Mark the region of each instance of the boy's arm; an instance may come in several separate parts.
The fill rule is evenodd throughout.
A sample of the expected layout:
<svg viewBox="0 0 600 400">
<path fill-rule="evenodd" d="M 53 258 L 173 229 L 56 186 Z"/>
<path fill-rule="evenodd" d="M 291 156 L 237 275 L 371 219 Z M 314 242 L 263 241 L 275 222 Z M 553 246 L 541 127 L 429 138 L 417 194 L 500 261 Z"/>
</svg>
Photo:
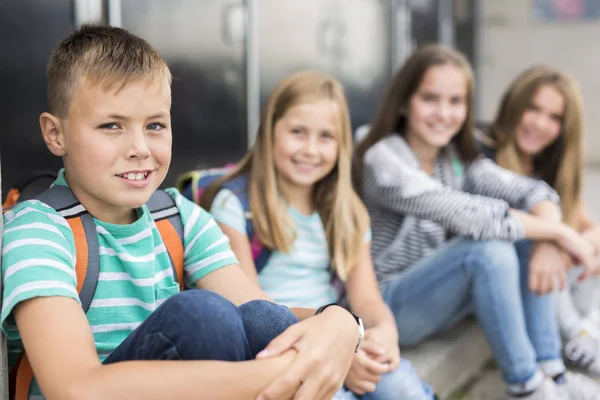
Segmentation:
<svg viewBox="0 0 600 400">
<path fill-rule="evenodd" d="M 295 360 L 262 394 L 265 399 L 279 399 L 295 387 L 299 381 L 303 383 L 295 399 L 313 399 L 330 398 L 341 386 L 352 361 L 358 338 L 358 326 L 351 314 L 339 307 L 329 307 L 321 314 L 314 316 L 314 311 L 307 309 L 295 309 L 297 313 L 304 314 L 305 319 L 289 328 L 282 334 L 273 340 L 257 358 L 265 358 L 279 355 L 291 349 L 295 349 L 299 352 Z M 256 299 L 270 300 L 256 282 L 246 275 L 238 265 L 229 265 L 212 272 L 195 283 L 198 288 L 214 291 L 237 305 Z"/>
<path fill-rule="evenodd" d="M 96 400 L 143 399 L 147 400 L 180 399 L 256 399 L 260 391 L 275 379 L 296 358 L 293 351 L 266 360 L 242 362 L 198 361 L 134 361 L 103 365 L 99 362 L 91 330 L 81 307 L 75 300 L 64 297 L 38 297 L 21 303 L 13 310 L 28 357 L 45 398 L 49 400 L 91 399 Z M 295 393 L 295 388 L 291 387 L 286 394 Z"/>
</svg>

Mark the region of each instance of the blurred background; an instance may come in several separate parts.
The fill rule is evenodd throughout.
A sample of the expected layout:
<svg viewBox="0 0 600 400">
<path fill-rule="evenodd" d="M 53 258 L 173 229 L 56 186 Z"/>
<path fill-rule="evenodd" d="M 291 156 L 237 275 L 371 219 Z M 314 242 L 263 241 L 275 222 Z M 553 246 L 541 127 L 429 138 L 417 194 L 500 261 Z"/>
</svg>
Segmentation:
<svg viewBox="0 0 600 400">
<path fill-rule="evenodd" d="M 426 43 L 440 42 L 452 45 L 465 53 L 473 65 L 477 80 L 477 120 L 486 122 L 493 118 L 501 92 L 520 71 L 534 63 L 546 63 L 569 72 L 581 82 L 586 103 L 587 131 L 587 157 L 590 164 L 600 162 L 600 139 L 594 132 L 600 121 L 598 88 L 600 84 L 600 55 L 595 46 L 600 30 L 600 0 L 147 0 L 0 0 L 0 110 L 2 118 L 0 133 L 0 155 L 2 159 L 2 188 L 4 193 L 23 175 L 35 170 L 57 170 L 61 161 L 50 155 L 40 137 L 38 115 L 46 109 L 45 65 L 52 49 L 61 38 L 83 23 L 88 22 L 121 26 L 146 39 L 161 52 L 171 67 L 174 76 L 173 99 L 174 160 L 166 184 L 173 185 L 177 175 L 189 169 L 222 164 L 239 159 L 253 139 L 261 106 L 274 85 L 287 74 L 298 69 L 311 68 L 326 72 L 338 78 L 347 89 L 354 128 L 369 122 L 393 73 L 412 50 Z"/>
</svg>

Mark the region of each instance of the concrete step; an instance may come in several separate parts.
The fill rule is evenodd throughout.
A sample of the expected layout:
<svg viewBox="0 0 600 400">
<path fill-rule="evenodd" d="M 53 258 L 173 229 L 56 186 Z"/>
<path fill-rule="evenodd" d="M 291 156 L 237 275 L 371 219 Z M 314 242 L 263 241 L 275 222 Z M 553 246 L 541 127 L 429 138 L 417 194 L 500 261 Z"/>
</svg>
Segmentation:
<svg viewBox="0 0 600 400">
<path fill-rule="evenodd" d="M 451 329 L 440 334 L 414 347 L 402 349 L 402 356 L 412 362 L 420 377 L 431 385 L 441 399 L 447 399 L 457 390 L 466 384 L 481 371 L 483 367 L 493 356 L 481 330 L 473 319 L 467 319 Z"/>
</svg>

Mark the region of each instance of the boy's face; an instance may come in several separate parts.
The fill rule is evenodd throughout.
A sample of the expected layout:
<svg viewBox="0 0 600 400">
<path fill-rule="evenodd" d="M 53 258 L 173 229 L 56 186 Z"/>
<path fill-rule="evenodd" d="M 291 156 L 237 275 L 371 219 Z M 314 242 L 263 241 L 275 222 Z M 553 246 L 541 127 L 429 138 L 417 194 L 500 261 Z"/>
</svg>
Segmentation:
<svg viewBox="0 0 600 400">
<path fill-rule="evenodd" d="M 164 179 L 170 165 L 172 139 L 170 113 L 171 97 L 169 84 L 160 80 L 129 83 L 118 92 L 114 90 L 104 91 L 101 86 L 84 83 L 75 86 L 67 119 L 60 121 L 64 151 L 63 157 L 67 180 L 74 193 L 91 214 L 97 218 L 111 223 L 130 223 L 134 217 L 133 209 L 145 204 Z"/>
</svg>

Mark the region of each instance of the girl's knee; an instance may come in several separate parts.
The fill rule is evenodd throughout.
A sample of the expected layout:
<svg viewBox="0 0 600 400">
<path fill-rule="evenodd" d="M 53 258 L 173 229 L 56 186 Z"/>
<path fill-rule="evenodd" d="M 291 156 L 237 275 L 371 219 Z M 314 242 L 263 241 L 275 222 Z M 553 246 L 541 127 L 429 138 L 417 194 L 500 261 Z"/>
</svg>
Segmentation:
<svg viewBox="0 0 600 400">
<path fill-rule="evenodd" d="M 496 278 L 500 278 L 504 276 L 517 276 L 519 269 L 519 260 L 514 244 L 508 241 L 496 240 L 473 242 L 473 247 L 468 256 L 467 260 L 475 264 L 472 271 L 476 274 L 484 274 Z"/>
<path fill-rule="evenodd" d="M 423 383 L 408 360 L 402 359 L 400 365 L 393 371 L 383 375 L 379 383 L 377 384 L 375 392 L 371 393 L 370 396 L 364 396 L 368 400 L 388 400 L 397 399 L 420 400 L 430 400 L 433 396 L 428 385 Z"/>
</svg>

